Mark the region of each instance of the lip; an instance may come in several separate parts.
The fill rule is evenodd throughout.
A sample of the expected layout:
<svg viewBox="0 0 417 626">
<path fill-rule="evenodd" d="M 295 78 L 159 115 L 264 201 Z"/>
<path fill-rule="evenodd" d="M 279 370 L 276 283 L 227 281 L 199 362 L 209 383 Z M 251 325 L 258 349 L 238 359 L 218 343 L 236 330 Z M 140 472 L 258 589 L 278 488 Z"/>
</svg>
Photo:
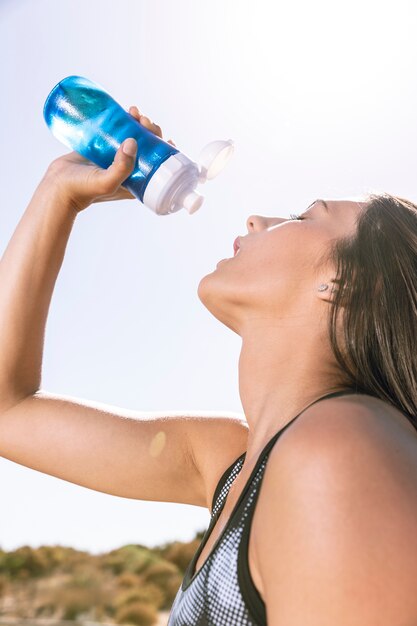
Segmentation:
<svg viewBox="0 0 417 626">
<path fill-rule="evenodd" d="M 235 240 L 233 244 L 234 254 L 235 257 L 237 253 L 240 248 L 240 237 L 238 236 Z"/>
</svg>

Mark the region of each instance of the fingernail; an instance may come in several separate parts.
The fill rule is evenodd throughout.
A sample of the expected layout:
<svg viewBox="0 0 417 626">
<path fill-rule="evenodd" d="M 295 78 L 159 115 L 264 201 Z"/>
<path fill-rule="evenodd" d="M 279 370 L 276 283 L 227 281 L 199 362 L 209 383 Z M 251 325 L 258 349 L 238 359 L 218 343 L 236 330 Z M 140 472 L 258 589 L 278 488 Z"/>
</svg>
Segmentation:
<svg viewBox="0 0 417 626">
<path fill-rule="evenodd" d="M 130 108 L 131 110 L 132 108 L 135 114 L 140 116 L 141 114 L 137 106 L 136 105 L 132 105 Z"/>
<path fill-rule="evenodd" d="M 123 142 L 122 151 L 127 155 L 131 157 L 135 156 L 137 148 L 137 143 L 135 139 L 133 138 L 128 138 Z"/>
</svg>

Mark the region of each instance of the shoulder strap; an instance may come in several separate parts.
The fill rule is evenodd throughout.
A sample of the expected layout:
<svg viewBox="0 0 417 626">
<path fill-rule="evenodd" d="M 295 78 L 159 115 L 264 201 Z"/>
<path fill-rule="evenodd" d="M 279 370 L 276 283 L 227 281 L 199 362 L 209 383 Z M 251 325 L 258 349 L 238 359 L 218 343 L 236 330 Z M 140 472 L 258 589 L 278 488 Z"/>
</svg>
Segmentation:
<svg viewBox="0 0 417 626">
<path fill-rule="evenodd" d="M 358 394 L 363 393 L 352 389 L 346 389 L 340 391 L 332 392 L 318 398 L 309 404 L 305 407 L 283 427 L 273 435 L 267 443 L 259 456 L 259 461 L 267 453 L 268 453 L 277 440 L 290 425 L 298 418 L 309 408 L 315 404 L 320 401 L 328 398 L 352 394 Z"/>
<path fill-rule="evenodd" d="M 250 504 L 245 515 L 245 523 L 242 530 L 241 541 L 238 550 L 238 555 L 237 564 L 239 584 L 242 596 L 257 624 L 261 626 L 266 625 L 266 608 L 262 598 L 253 581 L 249 568 L 248 553 L 250 532 L 254 513 L 260 489 L 259 489 L 266 466 L 269 453 L 281 434 L 308 408 L 320 400 L 327 398 L 351 394 L 358 394 L 362 392 L 351 389 L 346 389 L 341 391 L 329 393 L 319 398 L 310 404 L 291 420 L 270 439 L 259 456 L 258 461 L 259 466 L 257 476 L 257 484 L 251 495 Z"/>
<path fill-rule="evenodd" d="M 346 389 L 339 391 L 329 393 L 317 399 L 311 403 L 292 419 L 269 440 L 260 454 L 258 458 L 257 466 L 259 465 L 263 457 L 273 445 L 277 439 L 290 425 L 297 418 L 308 408 L 320 400 L 341 395 L 360 393 L 352 389 Z M 212 514 L 213 516 L 213 512 L 217 507 L 217 501 L 226 482 L 234 470 L 236 465 L 243 460 L 247 452 L 244 452 L 227 468 L 221 476 L 215 489 L 213 496 L 211 508 Z"/>
<path fill-rule="evenodd" d="M 213 515 L 219 504 L 217 501 L 226 482 L 231 475 L 237 464 L 243 459 L 247 452 L 243 452 L 237 459 L 235 459 L 232 463 L 223 473 L 220 478 L 215 489 L 212 501 L 211 510 Z"/>
</svg>

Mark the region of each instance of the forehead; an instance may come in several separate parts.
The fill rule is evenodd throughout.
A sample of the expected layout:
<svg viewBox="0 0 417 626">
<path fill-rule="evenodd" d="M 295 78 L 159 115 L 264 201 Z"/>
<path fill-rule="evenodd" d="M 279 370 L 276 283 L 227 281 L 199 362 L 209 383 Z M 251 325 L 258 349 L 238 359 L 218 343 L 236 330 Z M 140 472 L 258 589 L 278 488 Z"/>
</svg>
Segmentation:
<svg viewBox="0 0 417 626">
<path fill-rule="evenodd" d="M 364 210 L 368 203 L 367 201 L 362 198 L 345 198 L 336 200 L 328 199 L 324 199 L 329 209 L 329 212 L 337 211 L 337 212 L 341 211 L 345 213 L 351 213 L 358 214 Z"/>
</svg>

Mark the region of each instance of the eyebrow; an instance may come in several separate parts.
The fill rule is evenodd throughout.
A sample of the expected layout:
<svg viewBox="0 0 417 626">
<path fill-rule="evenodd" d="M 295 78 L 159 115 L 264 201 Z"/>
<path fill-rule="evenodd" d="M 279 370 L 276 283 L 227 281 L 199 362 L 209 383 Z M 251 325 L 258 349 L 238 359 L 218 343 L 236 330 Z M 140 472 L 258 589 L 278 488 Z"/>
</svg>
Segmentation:
<svg viewBox="0 0 417 626">
<path fill-rule="evenodd" d="M 328 213 L 329 211 L 329 207 L 325 200 L 321 199 L 317 199 L 307 208 L 309 208 L 313 206 L 317 203 L 322 203 Z"/>
</svg>

